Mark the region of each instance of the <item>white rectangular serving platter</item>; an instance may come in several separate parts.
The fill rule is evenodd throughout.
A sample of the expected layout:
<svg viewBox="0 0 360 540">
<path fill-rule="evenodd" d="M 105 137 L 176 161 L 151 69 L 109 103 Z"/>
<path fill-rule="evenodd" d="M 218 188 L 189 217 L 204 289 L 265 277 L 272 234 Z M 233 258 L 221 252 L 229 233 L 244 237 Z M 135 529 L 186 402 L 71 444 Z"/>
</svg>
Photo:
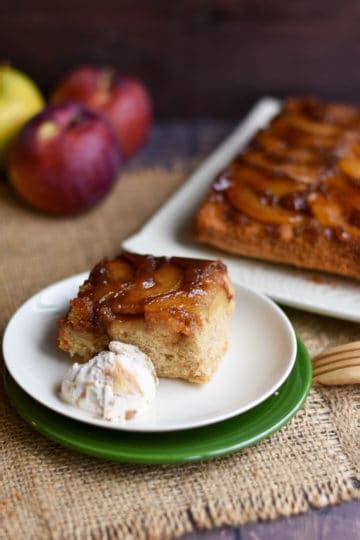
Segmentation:
<svg viewBox="0 0 360 540">
<path fill-rule="evenodd" d="M 233 281 L 262 293 L 283 304 L 326 315 L 359 322 L 360 318 L 360 285 L 353 280 L 298 269 L 229 255 L 223 252 L 195 243 L 192 238 L 191 233 L 196 211 L 214 178 L 248 142 L 258 129 L 265 126 L 281 107 L 281 102 L 273 98 L 265 97 L 258 102 L 248 115 L 225 141 L 209 156 L 184 184 L 138 232 L 123 242 L 122 247 L 127 250 L 142 253 L 150 253 L 154 255 L 177 256 L 204 258 L 221 258 L 228 266 Z"/>
</svg>

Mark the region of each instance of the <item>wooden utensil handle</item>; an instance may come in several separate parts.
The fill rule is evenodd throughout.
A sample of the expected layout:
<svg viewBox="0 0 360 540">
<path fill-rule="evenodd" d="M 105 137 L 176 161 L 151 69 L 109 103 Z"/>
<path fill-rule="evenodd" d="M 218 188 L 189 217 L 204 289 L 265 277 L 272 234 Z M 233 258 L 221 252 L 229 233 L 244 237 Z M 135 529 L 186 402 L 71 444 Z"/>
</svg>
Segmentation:
<svg viewBox="0 0 360 540">
<path fill-rule="evenodd" d="M 313 358 L 313 384 L 318 385 L 335 385 L 360 384 L 360 341 L 357 341 L 327 349 Z"/>
</svg>

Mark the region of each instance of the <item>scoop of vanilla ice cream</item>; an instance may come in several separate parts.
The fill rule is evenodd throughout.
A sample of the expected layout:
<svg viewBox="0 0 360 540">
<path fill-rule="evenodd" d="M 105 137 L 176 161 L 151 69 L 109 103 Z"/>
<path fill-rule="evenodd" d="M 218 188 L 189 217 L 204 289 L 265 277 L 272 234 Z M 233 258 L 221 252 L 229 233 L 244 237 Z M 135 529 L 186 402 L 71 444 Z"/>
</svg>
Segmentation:
<svg viewBox="0 0 360 540">
<path fill-rule="evenodd" d="M 69 370 L 62 381 L 61 393 L 64 400 L 80 408 L 88 411 L 97 417 L 113 421 L 120 421 L 129 420 L 139 413 L 144 411 L 155 398 L 158 381 L 150 358 L 137 347 L 116 341 L 112 341 L 109 345 L 109 350 L 100 352 L 86 363 L 81 364 L 75 363 Z"/>
</svg>

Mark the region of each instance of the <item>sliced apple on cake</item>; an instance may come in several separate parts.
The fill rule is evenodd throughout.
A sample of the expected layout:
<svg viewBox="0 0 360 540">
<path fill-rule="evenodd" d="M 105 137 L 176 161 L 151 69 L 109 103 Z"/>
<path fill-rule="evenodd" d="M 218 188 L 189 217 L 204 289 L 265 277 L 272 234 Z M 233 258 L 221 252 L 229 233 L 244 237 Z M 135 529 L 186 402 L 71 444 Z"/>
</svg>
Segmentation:
<svg viewBox="0 0 360 540">
<path fill-rule="evenodd" d="M 228 325 L 233 306 L 233 291 L 225 265 L 220 261 L 199 260 L 176 257 L 170 258 L 124 253 L 112 260 L 104 260 L 94 267 L 85 283 L 80 287 L 78 296 L 71 301 L 68 313 L 59 323 L 59 343 L 61 349 L 85 360 L 106 347 L 110 341 L 115 340 L 136 345 L 150 357 L 159 377 L 179 378 L 198 383 L 207 382 L 215 372 L 228 346 Z"/>
</svg>

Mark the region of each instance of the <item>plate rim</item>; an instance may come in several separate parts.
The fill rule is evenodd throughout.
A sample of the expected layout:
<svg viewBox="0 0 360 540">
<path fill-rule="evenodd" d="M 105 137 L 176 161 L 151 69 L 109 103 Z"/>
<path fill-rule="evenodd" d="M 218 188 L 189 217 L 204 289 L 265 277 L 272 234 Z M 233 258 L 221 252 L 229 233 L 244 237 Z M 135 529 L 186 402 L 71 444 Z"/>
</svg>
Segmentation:
<svg viewBox="0 0 360 540">
<path fill-rule="evenodd" d="M 5 391 L 11 405 L 25 422 L 45 437 L 75 452 L 97 458 L 119 462 L 153 466 L 183 464 L 193 462 L 204 461 L 232 454 L 254 445 L 276 433 L 292 419 L 303 405 L 310 391 L 312 379 L 312 365 L 310 356 L 302 340 L 297 335 L 297 357 L 292 371 L 283 385 L 293 382 L 298 394 L 296 398 L 291 399 L 292 406 L 285 405 L 286 410 L 277 421 L 271 421 L 269 425 L 254 434 L 240 438 L 237 443 L 229 445 L 218 442 L 217 429 L 222 428 L 231 432 L 232 424 L 238 423 L 240 427 L 247 426 L 249 416 L 251 428 L 251 417 L 259 413 L 259 408 L 265 408 L 264 415 L 260 414 L 262 423 L 266 422 L 268 411 L 267 404 L 274 399 L 274 394 L 256 407 L 231 419 L 209 426 L 201 427 L 174 433 L 124 433 L 118 432 L 119 441 L 111 441 L 112 449 L 105 448 L 101 434 L 108 431 L 96 426 L 91 426 L 80 423 L 80 431 L 84 432 L 79 435 L 78 422 L 52 411 L 29 396 L 13 379 L 5 367 L 3 376 Z M 204 449 L 200 452 L 195 453 L 179 448 L 182 436 L 194 435 L 201 439 L 201 435 L 210 430 L 214 432 L 212 439 L 217 445 L 216 449 Z M 144 438 L 149 440 L 160 439 L 160 450 L 144 451 L 144 445 L 139 444 L 139 440 Z M 176 436 L 176 452 L 161 449 L 161 439 L 165 439 Z M 132 451 L 121 449 L 122 439 L 124 435 L 128 438 L 134 438 Z M 296 369 L 302 371 L 301 384 L 290 381 Z M 64 423 L 66 433 L 59 433 L 58 423 L 52 422 L 51 417 L 60 419 L 60 427 L 63 431 Z M 101 438 L 102 446 L 97 445 L 93 438 L 95 432 Z M 9 386 L 14 387 L 19 396 L 14 397 L 14 393 Z M 35 407 L 36 417 L 31 412 Z"/>
<path fill-rule="evenodd" d="M 5 329 L 2 342 L 2 350 L 5 365 L 12 377 L 22 390 L 38 403 L 52 411 L 65 417 L 92 426 L 114 431 L 140 433 L 158 433 L 175 432 L 192 429 L 215 424 L 227 420 L 252 409 L 270 397 L 282 385 L 289 375 L 293 368 L 296 360 L 297 352 L 297 341 L 295 331 L 289 319 L 280 307 L 272 300 L 261 293 L 257 292 L 246 286 L 234 282 L 234 287 L 244 291 L 267 305 L 281 322 L 289 337 L 291 346 L 291 357 L 285 370 L 275 383 L 265 392 L 260 396 L 250 402 L 246 405 L 233 410 L 227 413 L 205 418 L 191 423 L 183 423 L 173 427 L 169 426 L 162 429 L 156 426 L 145 427 L 140 428 L 137 426 L 110 423 L 91 417 L 76 418 L 71 414 L 71 410 L 67 411 L 58 406 L 51 406 L 43 401 L 35 394 L 29 390 L 22 380 L 18 378 L 17 373 L 13 371 L 13 367 L 8 360 L 10 357 L 10 344 L 8 344 L 9 335 L 13 324 L 16 324 L 16 320 L 20 313 L 39 296 L 45 293 L 50 289 L 64 285 L 67 281 L 72 282 L 79 282 L 88 276 L 90 272 L 81 272 L 55 282 L 45 287 L 34 294 L 17 309 L 9 321 Z"/>
</svg>

